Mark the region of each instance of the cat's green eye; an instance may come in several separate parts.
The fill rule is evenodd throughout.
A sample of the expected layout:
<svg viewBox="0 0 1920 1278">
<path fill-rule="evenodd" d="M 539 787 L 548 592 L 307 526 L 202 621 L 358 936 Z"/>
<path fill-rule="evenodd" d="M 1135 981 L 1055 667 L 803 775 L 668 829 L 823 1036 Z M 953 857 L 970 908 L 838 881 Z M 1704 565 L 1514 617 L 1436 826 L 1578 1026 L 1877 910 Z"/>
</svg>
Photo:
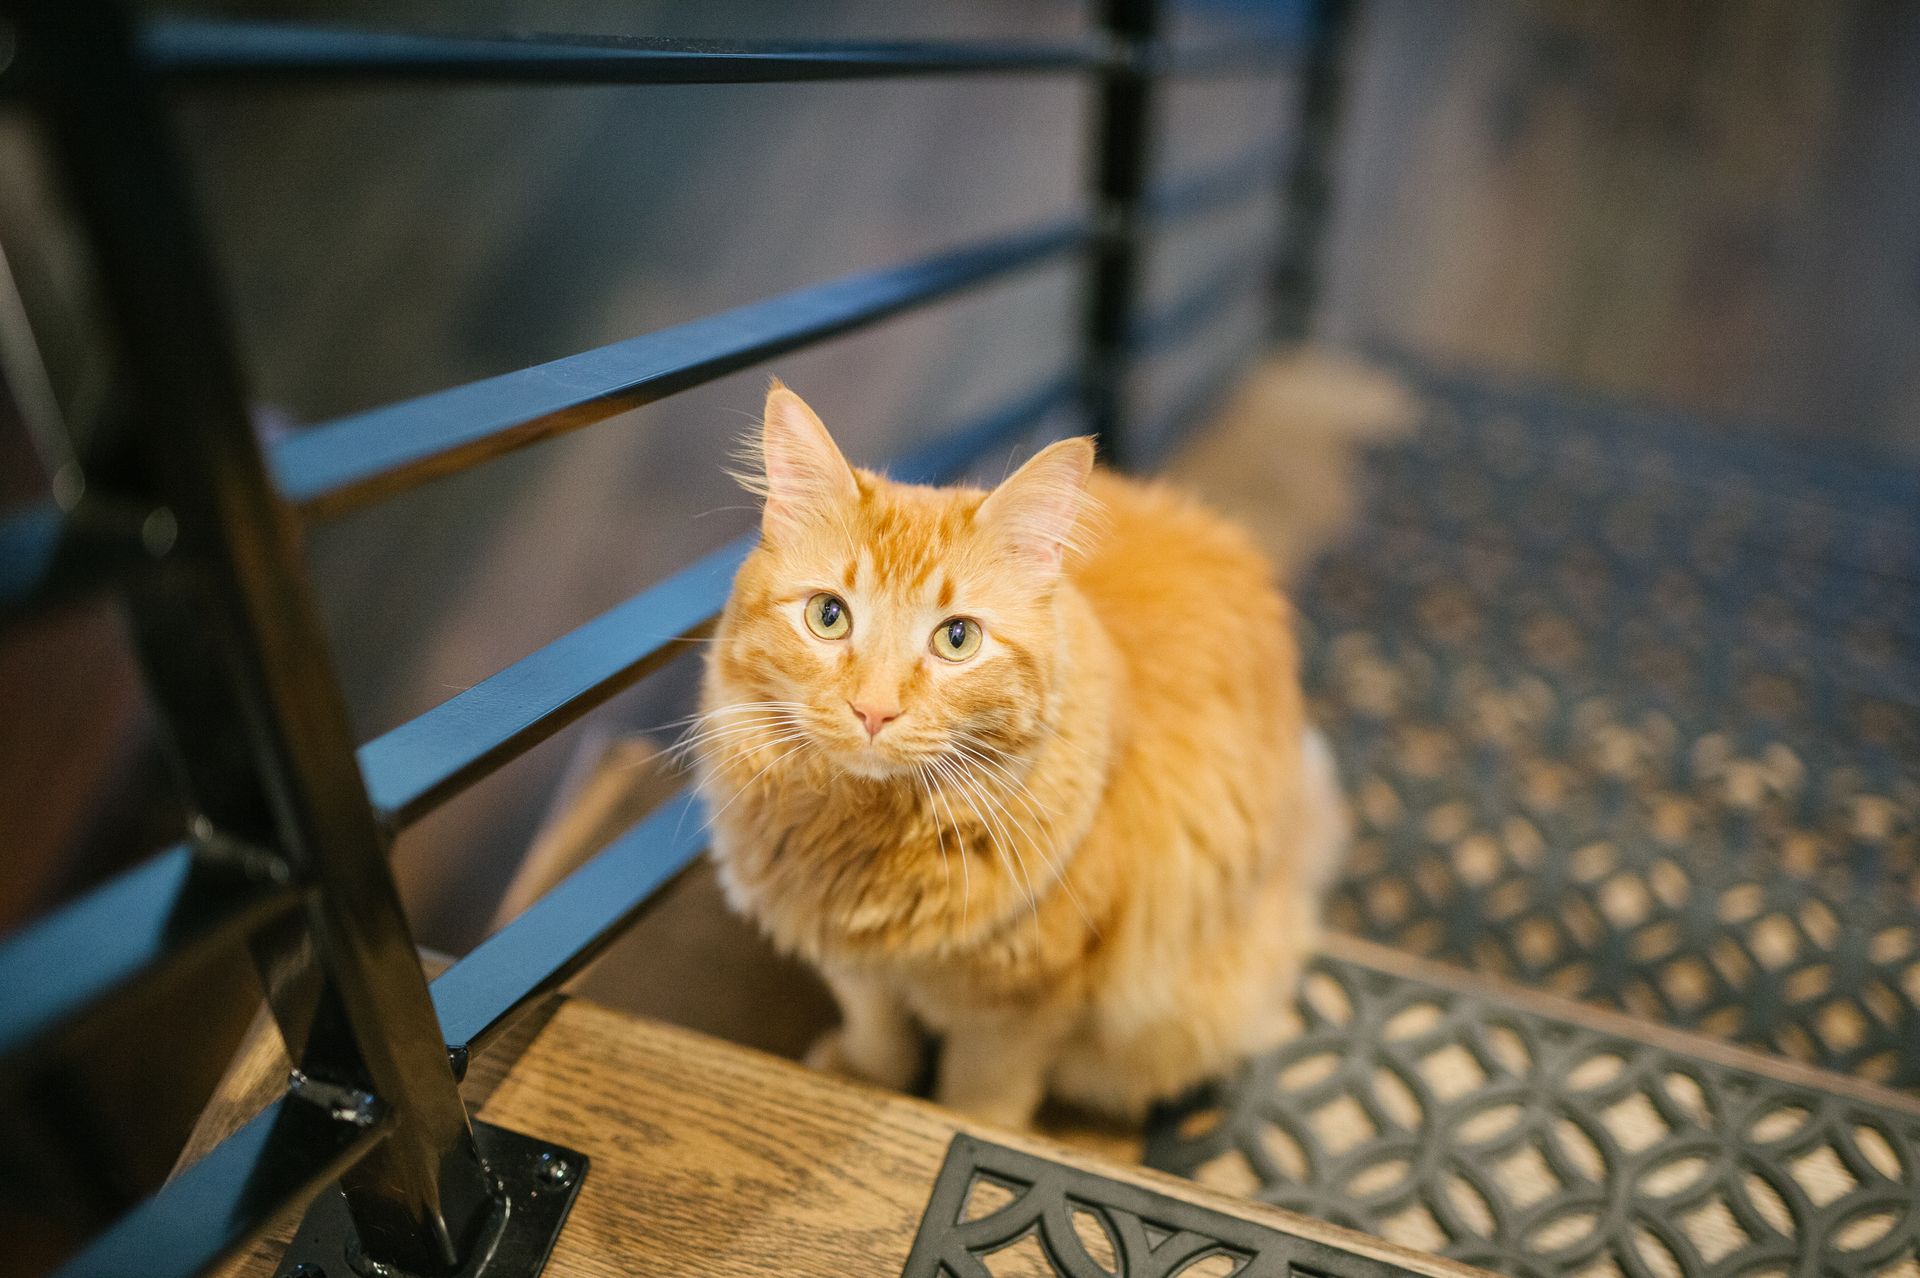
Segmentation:
<svg viewBox="0 0 1920 1278">
<path fill-rule="evenodd" d="M 850 612 L 845 602 L 836 596 L 826 593 L 812 595 L 806 604 L 805 615 L 806 624 L 813 634 L 823 639 L 833 640 L 845 637 L 850 630 L 851 621 Z"/>
<path fill-rule="evenodd" d="M 934 632 L 931 639 L 931 647 L 936 655 L 951 662 L 960 662 L 969 659 L 979 650 L 982 640 L 982 632 L 978 623 L 970 619 L 956 617 L 944 621 Z"/>
</svg>

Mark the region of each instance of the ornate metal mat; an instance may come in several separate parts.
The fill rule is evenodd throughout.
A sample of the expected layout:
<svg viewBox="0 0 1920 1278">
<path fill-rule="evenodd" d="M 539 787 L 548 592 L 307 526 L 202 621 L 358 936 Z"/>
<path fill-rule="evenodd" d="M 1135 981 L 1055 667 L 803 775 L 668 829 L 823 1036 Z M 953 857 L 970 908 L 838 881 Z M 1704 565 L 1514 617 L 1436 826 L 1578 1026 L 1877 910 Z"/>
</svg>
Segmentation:
<svg viewBox="0 0 1920 1278">
<path fill-rule="evenodd" d="M 1386 944 L 1907 1088 L 1920 1087 L 1920 479 L 1713 440 L 1652 415 L 1429 376 L 1423 429 L 1372 459 L 1367 521 L 1298 591 L 1314 710 L 1334 741 L 1357 811 L 1354 857 L 1329 906 L 1333 925 Z"/>
<path fill-rule="evenodd" d="M 1298 1036 L 1230 1081 L 1159 1115 L 1145 1151 L 1147 1164 L 1418 1248 L 1524 1278 L 1759 1278 L 1920 1278 L 1920 1118 L 1723 1066 L 1341 961 L 1322 960 L 1303 982 Z"/>
<path fill-rule="evenodd" d="M 1412 1271 L 1258 1225 L 1072 1167 L 961 1135 L 954 1138 L 924 1214 L 902 1278 L 1224 1278 L 1400 1278 Z"/>
</svg>

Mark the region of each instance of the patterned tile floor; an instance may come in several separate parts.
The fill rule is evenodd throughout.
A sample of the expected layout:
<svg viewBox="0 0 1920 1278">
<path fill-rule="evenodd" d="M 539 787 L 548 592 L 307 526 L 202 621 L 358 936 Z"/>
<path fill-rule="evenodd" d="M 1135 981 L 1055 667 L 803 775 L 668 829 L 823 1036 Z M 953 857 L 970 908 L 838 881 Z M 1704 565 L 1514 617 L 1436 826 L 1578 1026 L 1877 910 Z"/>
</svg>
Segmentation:
<svg viewBox="0 0 1920 1278">
<path fill-rule="evenodd" d="M 1299 602 L 1312 631 L 1308 675 L 1317 712 L 1338 745 L 1360 824 L 1353 863 L 1331 906 L 1334 923 L 1372 939 L 1901 1086 L 1920 1087 L 1920 499 L 1893 480 L 1747 454 L 1532 397 L 1443 382 L 1432 385 L 1426 429 L 1376 462 L 1369 523 L 1317 570 Z"/>
<path fill-rule="evenodd" d="M 1338 752 L 1357 814 L 1354 856 L 1328 907 L 1334 927 L 1392 948 L 1911 1091 L 1920 1091 L 1920 477 L 1739 446 L 1650 413 L 1423 375 L 1424 426 L 1372 459 L 1365 520 L 1300 589 L 1310 697 Z M 1920 1128 L 1910 1113 L 1784 1084 L 1331 959 L 1307 981 L 1300 1005 L 1303 1036 L 1232 1081 L 1162 1116 L 1147 1149 L 1152 1164 L 1514 1275 L 1920 1275 Z"/>
<path fill-rule="evenodd" d="M 1341 960 L 1325 959 L 1303 983 L 1298 1034 L 1231 1083 L 1192 1100 L 1151 1135 L 1147 1164 L 1413 1247 L 1523 1278 L 1719 1278 L 1790 1275 L 1920 1278 L 1920 1112 L 1904 1112 L 1671 1052 L 1656 1046 Z"/>
</svg>

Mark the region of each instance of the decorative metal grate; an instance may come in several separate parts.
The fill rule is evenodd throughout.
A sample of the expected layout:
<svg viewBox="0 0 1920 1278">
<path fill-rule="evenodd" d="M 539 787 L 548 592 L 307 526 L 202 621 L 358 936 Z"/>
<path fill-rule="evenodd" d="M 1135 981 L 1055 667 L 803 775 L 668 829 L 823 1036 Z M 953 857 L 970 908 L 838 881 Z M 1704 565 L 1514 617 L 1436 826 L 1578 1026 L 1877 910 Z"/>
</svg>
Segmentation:
<svg viewBox="0 0 1920 1278">
<path fill-rule="evenodd" d="M 902 1278 L 1202 1278 L 1396 1278 L 1412 1271 L 1058 1163 L 962 1135 L 954 1138 L 924 1213 Z"/>
<path fill-rule="evenodd" d="M 1771 1275 L 1920 1278 L 1920 1117 L 1727 1067 L 1342 961 L 1323 960 L 1306 977 L 1299 1002 L 1297 1036 L 1235 1077 L 1158 1117 L 1145 1154 L 1148 1164 L 1424 1250 L 1525 1278 L 1724 1278 Z"/>
<path fill-rule="evenodd" d="M 1419 435 L 1374 459 L 1370 525 L 1318 569 L 1298 599 L 1311 631 L 1307 676 L 1317 715 L 1334 740 L 1355 802 L 1358 835 L 1348 872 L 1330 904 L 1333 924 L 1374 940 L 1906 1087 L 1920 1085 L 1920 482 L 1753 453 L 1673 427 L 1654 433 L 1589 405 L 1429 378 L 1430 413 Z"/>
</svg>

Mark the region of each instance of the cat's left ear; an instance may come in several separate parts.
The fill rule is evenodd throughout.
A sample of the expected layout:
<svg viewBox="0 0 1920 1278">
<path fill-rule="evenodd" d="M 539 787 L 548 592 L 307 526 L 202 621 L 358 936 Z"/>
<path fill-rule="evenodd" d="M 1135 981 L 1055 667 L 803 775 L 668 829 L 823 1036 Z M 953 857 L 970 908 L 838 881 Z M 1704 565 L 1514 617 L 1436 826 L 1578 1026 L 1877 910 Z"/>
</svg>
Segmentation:
<svg viewBox="0 0 1920 1278">
<path fill-rule="evenodd" d="M 1096 454 L 1091 437 L 1074 437 L 1050 444 L 992 491 L 980 506 L 975 520 L 1003 536 L 1010 548 L 1047 572 L 1058 572 L 1066 550 L 1073 548 L 1073 538 L 1087 499 L 1085 488 Z"/>
<path fill-rule="evenodd" d="M 770 533 L 833 517 L 832 512 L 858 503 L 859 493 L 854 473 L 818 416 L 799 396 L 775 379 L 771 384 L 766 401 L 760 455 L 764 471 L 764 498 L 763 529 Z"/>
</svg>

